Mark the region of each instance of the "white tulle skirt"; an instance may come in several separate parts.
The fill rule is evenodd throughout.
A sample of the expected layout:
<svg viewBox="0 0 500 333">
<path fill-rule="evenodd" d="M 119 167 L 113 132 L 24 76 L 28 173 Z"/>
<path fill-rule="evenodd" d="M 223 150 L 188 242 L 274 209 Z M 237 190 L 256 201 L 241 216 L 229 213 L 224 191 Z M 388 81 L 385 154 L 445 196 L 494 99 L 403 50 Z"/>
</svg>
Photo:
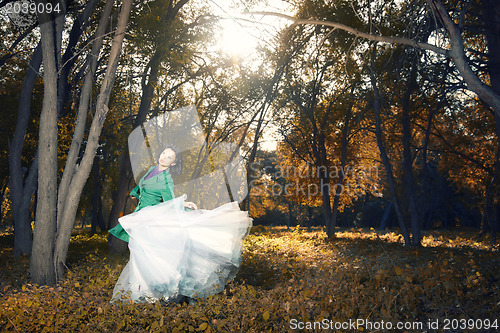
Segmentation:
<svg viewBox="0 0 500 333">
<path fill-rule="evenodd" d="M 185 195 L 155 206 L 146 207 L 137 212 L 125 216 L 119 219 L 119 223 L 130 236 L 129 244 L 130 260 L 123 270 L 114 288 L 112 301 L 154 302 L 158 300 L 175 301 L 181 296 L 194 297 L 205 297 L 222 291 L 226 283 L 235 276 L 241 261 L 242 240 L 247 235 L 252 223 L 247 212 L 241 211 L 236 202 L 229 203 L 212 210 L 204 210 L 184 211 Z"/>
</svg>

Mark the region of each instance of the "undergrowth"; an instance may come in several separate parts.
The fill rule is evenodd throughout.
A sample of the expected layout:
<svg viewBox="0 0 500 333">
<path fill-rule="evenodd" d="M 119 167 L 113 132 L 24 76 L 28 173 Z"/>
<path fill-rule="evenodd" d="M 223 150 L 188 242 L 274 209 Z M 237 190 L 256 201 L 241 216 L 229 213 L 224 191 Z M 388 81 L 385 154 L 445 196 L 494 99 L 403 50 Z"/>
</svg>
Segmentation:
<svg viewBox="0 0 500 333">
<path fill-rule="evenodd" d="M 68 269 L 65 279 L 55 286 L 39 286 L 31 284 L 28 279 L 28 258 L 14 260 L 12 252 L 12 234 L 7 232 L 0 235 L 0 331 L 23 332 L 223 332 L 246 332 L 329 331 L 353 331 L 352 322 L 361 319 L 376 325 L 382 323 L 422 323 L 426 325 L 439 319 L 439 327 L 434 329 L 424 326 L 426 332 L 443 331 L 445 320 L 498 320 L 500 305 L 499 249 L 484 241 L 474 240 L 474 233 L 462 231 L 429 232 L 423 237 L 422 247 L 407 248 L 403 246 L 401 237 L 392 232 L 376 232 L 372 230 L 345 230 L 337 232 L 335 239 L 328 239 L 321 230 L 308 231 L 298 228 L 288 231 L 282 228 L 255 227 L 244 243 L 243 261 L 236 279 L 220 294 L 188 304 L 113 304 L 109 302 L 114 284 L 127 261 L 126 257 L 108 254 L 105 234 L 91 236 L 83 232 L 72 237 L 67 265 Z M 386 331 L 380 327 L 356 326 L 359 331 Z M 413 326 L 405 331 L 423 331 L 419 326 Z M 465 330 L 457 328 L 446 332 L 461 332 Z M 351 326 L 337 326 L 351 322 Z"/>
</svg>

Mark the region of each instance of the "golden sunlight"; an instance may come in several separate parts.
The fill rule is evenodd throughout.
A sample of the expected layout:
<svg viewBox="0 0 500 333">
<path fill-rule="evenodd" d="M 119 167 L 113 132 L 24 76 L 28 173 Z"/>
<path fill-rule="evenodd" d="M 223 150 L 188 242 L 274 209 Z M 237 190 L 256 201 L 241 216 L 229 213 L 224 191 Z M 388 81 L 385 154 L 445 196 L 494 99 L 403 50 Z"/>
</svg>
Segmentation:
<svg viewBox="0 0 500 333">
<path fill-rule="evenodd" d="M 293 15 L 294 7 L 282 0 L 270 0 L 259 3 L 252 6 L 247 6 L 234 0 L 216 0 L 212 2 L 214 15 L 218 15 L 220 19 L 219 23 L 221 28 L 221 32 L 217 44 L 216 44 L 220 51 L 224 52 L 235 58 L 244 58 L 251 57 L 256 53 L 259 46 L 268 46 L 272 47 L 277 34 L 286 26 L 290 24 L 289 20 L 263 15 L 252 15 L 251 12 L 257 12 L 276 11 Z"/>
<path fill-rule="evenodd" d="M 251 27 L 247 27 L 236 19 L 226 19 L 221 21 L 222 30 L 221 37 L 219 41 L 219 45 L 222 50 L 233 56 L 243 57 L 255 52 L 255 50 L 258 45 L 258 40 L 256 36 L 251 33 Z"/>
</svg>

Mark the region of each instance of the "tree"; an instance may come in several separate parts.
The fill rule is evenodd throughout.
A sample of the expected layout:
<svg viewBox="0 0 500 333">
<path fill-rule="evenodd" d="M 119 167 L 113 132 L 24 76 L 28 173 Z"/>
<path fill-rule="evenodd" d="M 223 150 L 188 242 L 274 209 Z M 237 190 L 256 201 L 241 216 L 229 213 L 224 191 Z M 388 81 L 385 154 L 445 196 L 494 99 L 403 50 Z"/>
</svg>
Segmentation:
<svg viewBox="0 0 500 333">
<path fill-rule="evenodd" d="M 23 82 L 19 100 L 17 119 L 15 130 L 9 151 L 10 194 L 11 193 L 15 235 L 14 246 L 14 252 L 16 256 L 30 254 L 32 242 L 32 233 L 30 215 L 30 206 L 32 195 L 35 191 L 36 187 L 38 171 L 38 157 L 37 153 L 30 166 L 23 173 L 22 158 L 22 150 L 28 126 L 32 104 L 31 102 L 33 91 L 42 59 L 42 55 L 41 44 L 39 44 L 34 51 Z"/>
<path fill-rule="evenodd" d="M 349 50 L 358 48 L 354 38 L 342 31 L 330 31 L 321 27 L 299 29 L 285 31 L 283 41 L 289 51 L 286 56 L 291 58 L 290 64 L 286 68 L 286 75 L 282 85 L 282 96 L 276 106 L 282 116 L 278 117 L 284 142 L 289 148 L 279 148 L 285 156 L 295 154 L 297 158 L 287 157 L 289 166 L 303 169 L 312 168 L 314 176 L 306 179 L 313 184 L 307 184 L 307 188 L 319 186 L 327 235 L 333 237 L 339 211 L 358 197 L 352 191 L 346 191 L 347 185 L 354 183 L 361 186 L 362 180 L 354 179 L 346 174 L 347 169 L 359 167 L 356 163 L 363 159 L 353 157 L 357 154 L 361 156 L 359 148 L 351 147 L 355 134 L 359 129 L 355 129 L 354 114 L 359 113 L 363 103 L 357 101 L 361 77 L 355 57 Z M 330 17 L 355 18 L 355 14 L 348 3 L 337 3 L 337 10 L 333 11 L 325 3 L 303 3 L 299 11 L 303 16 L 320 15 Z M 302 198 L 302 202 L 313 204 L 315 200 Z M 340 171 L 331 173 L 332 168 Z"/>
<path fill-rule="evenodd" d="M 57 216 L 56 211 L 57 199 L 57 75 L 55 47 L 56 43 L 55 39 L 56 33 L 53 26 L 53 21 L 43 12 L 40 16 L 45 22 L 41 26 L 41 43 L 44 67 L 44 97 L 39 129 L 39 150 L 38 195 L 34 237 L 30 267 L 30 274 L 33 281 L 40 284 L 53 284 L 57 281 L 53 258 L 53 247 L 55 235 Z"/>
<path fill-rule="evenodd" d="M 32 234 L 29 208 L 32 194 L 35 190 L 38 170 L 38 154 L 33 160 L 25 173 L 22 166 L 22 152 L 31 112 L 31 100 L 35 84 L 42 61 L 42 55 L 41 42 L 33 41 L 31 36 L 34 26 L 30 26 L 11 46 L 11 55 L 15 46 L 26 44 L 28 48 L 30 43 L 38 43 L 34 51 L 25 76 L 21 93 L 19 97 L 18 114 L 16 127 L 9 152 L 9 167 L 14 221 L 14 225 L 16 230 L 14 247 L 16 255 L 31 253 L 31 242 Z M 82 34 L 84 27 L 89 24 L 90 16 L 99 1 L 93 0 L 87 3 L 83 10 L 74 20 L 70 35 L 69 43 L 62 57 L 56 59 L 56 67 L 61 68 L 61 73 L 58 77 L 58 117 L 63 116 L 63 108 L 69 94 L 68 74 L 78 58 L 75 49 L 76 44 Z M 2 58 L 4 62 L 9 59 L 8 54 Z M 70 8 L 66 8 L 61 4 L 62 9 L 69 12 Z M 61 21 L 61 16 L 56 19 Z"/>
<path fill-rule="evenodd" d="M 408 45 L 423 50 L 431 51 L 450 58 L 453 62 L 467 84 L 469 89 L 474 92 L 500 116 L 500 95 L 495 92 L 495 88 L 483 82 L 480 77 L 472 70 L 465 52 L 466 47 L 459 27 L 453 20 L 443 4 L 440 0 L 426 0 L 436 19 L 442 26 L 445 30 L 450 43 L 449 49 L 409 38 L 399 37 L 392 37 L 371 33 L 363 32 L 348 25 L 336 22 L 296 18 L 282 13 L 264 12 L 250 12 L 247 14 L 262 15 L 271 15 L 288 19 L 292 21 L 295 25 L 317 25 L 329 27 L 346 31 L 355 36 L 378 42 Z M 488 59 L 495 58 L 496 54 L 497 48 L 490 48 L 491 53 L 488 54 Z M 459 14 L 465 17 L 468 6 L 463 6 L 463 12 Z M 490 32 L 494 32 L 497 27 L 494 25 Z M 485 4 L 486 9 L 488 4 L 487 0 Z M 492 43 L 496 40 L 492 38 Z"/>
<path fill-rule="evenodd" d="M 76 157 L 80 149 L 81 137 L 78 132 L 85 122 L 85 117 L 90 96 L 92 74 L 87 74 L 88 81 L 83 84 L 89 89 L 82 89 L 80 110 L 73 139 L 58 194 L 57 183 L 57 87 L 56 55 L 54 51 L 57 44 L 57 35 L 54 31 L 52 19 L 45 14 L 41 16 L 41 32 L 44 69 L 44 83 L 45 87 L 44 102 L 40 123 L 40 132 L 39 151 L 40 157 L 38 203 L 36 217 L 32 256 L 30 264 L 30 273 L 33 281 L 40 284 L 52 284 L 63 277 L 66 257 L 79 199 L 83 188 L 91 170 L 95 154 L 98 147 L 100 133 L 109 110 L 107 106 L 111 91 L 132 4 L 132 0 L 125 0 L 122 5 L 118 20 L 107 66 L 96 105 L 96 111 L 90 128 L 84 153 L 76 171 Z M 97 53 L 100 48 L 101 37 L 112 7 L 112 1 L 108 1 L 106 8 L 101 18 L 98 37 L 94 43 Z M 93 73 L 91 66 L 88 73 Z"/>
<path fill-rule="evenodd" d="M 296 18 L 281 13 L 251 12 L 251 14 L 273 15 L 293 20 L 294 26 L 309 25 L 328 27 L 345 31 L 357 37 L 376 42 L 407 45 L 424 52 L 432 52 L 438 57 L 449 57 L 467 85 L 468 89 L 474 92 L 498 117 L 500 113 L 500 101 L 496 83 L 491 79 L 498 71 L 497 64 L 498 42 L 497 33 L 498 27 L 491 10 L 486 9 L 499 6 L 490 1 L 455 1 L 447 2 L 448 11 L 440 0 L 430 0 L 423 2 L 402 3 L 370 1 L 366 2 L 351 2 L 358 12 L 358 18 L 350 21 L 339 15 L 331 17 L 322 14 L 320 10 L 299 11 Z M 405 182 L 408 186 L 409 209 L 413 227 L 417 231 L 415 240 L 418 244 L 418 231 L 421 220 L 416 208 L 415 187 L 410 164 L 412 160 L 411 149 L 412 141 L 410 136 L 412 132 L 407 102 L 403 112 L 403 134 Z M 488 42 L 488 49 L 484 52 L 476 47 L 480 42 L 476 43 L 469 37 L 468 33 L 477 35 L 476 41 L 481 39 L 481 33 Z M 468 26 L 473 21 L 477 22 L 477 17 L 483 17 L 483 21 L 491 24 L 474 24 L 482 28 L 479 32 Z M 429 36 L 444 40 L 443 46 L 428 43 Z M 312 8 L 322 8 L 322 3 L 303 1 L 304 5 Z M 483 58 L 489 61 L 488 72 L 486 76 L 482 63 Z M 338 1 L 330 5 L 335 7 L 335 13 L 344 2 Z M 407 22 L 407 26 L 398 26 L 396 22 Z M 492 184 L 497 182 L 498 177 L 493 177 Z M 404 221 L 402 213 L 400 217 L 400 225 Z M 396 14 L 407 15 L 402 18 Z M 407 96 L 411 96 L 409 87 Z M 423 29 L 416 29 L 420 24 Z M 425 3 L 429 11 L 425 11 Z M 432 122 L 432 115 L 428 117 Z M 496 222 L 493 229 L 497 229 Z M 495 193 L 494 190 L 486 193 Z"/>
</svg>

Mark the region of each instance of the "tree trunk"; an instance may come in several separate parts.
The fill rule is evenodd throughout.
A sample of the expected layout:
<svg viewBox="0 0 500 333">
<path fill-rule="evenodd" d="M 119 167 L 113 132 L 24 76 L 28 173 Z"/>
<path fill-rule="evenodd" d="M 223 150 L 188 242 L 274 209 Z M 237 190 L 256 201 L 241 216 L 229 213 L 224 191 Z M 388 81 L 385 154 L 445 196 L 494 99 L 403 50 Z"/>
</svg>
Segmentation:
<svg viewBox="0 0 500 333">
<path fill-rule="evenodd" d="M 44 70 L 44 95 L 39 127 L 39 148 L 38 195 L 36 217 L 32 253 L 30 265 L 30 277 L 33 282 L 39 284 L 53 284 L 57 281 L 53 263 L 53 249 L 56 226 L 57 179 L 57 77 L 54 30 L 50 18 L 40 25 Z M 43 13 L 39 15 L 46 18 L 47 15 Z"/>
<path fill-rule="evenodd" d="M 25 136 L 29 121 L 31 106 L 31 99 L 35 83 L 42 60 L 42 53 L 41 44 L 40 42 L 33 54 L 25 76 L 19 100 L 18 115 L 16 127 L 10 148 L 9 157 L 10 191 L 12 202 L 14 225 L 14 256 L 30 254 L 32 243 L 32 234 L 29 205 L 32 194 L 36 187 L 36 179 L 35 175 L 38 173 L 37 164 L 34 159 L 31 167 L 28 171 L 28 177 L 25 177 L 21 161 L 22 152 Z M 26 183 L 24 179 L 28 180 Z"/>
<path fill-rule="evenodd" d="M 315 156 L 315 165 L 319 166 L 316 172 L 321 172 L 320 177 L 320 187 L 322 198 L 322 203 L 324 215 L 326 231 L 328 237 L 332 237 L 335 235 L 333 225 L 331 201 L 331 196 L 330 179 L 328 171 L 328 164 L 327 159 L 326 144 L 324 135 L 318 133 L 316 125 L 314 118 L 313 111 L 311 111 L 312 122 L 314 130 L 314 136 L 317 146 L 313 151 Z M 313 146 L 316 146 L 314 143 Z"/>
<path fill-rule="evenodd" d="M 300 100 L 296 100 L 296 104 L 302 109 L 305 115 L 309 120 L 312 126 L 313 131 L 312 138 L 312 150 L 315 170 L 313 171 L 319 178 L 319 187 L 321 192 L 323 213 L 325 224 L 326 233 L 328 237 L 334 237 L 334 229 L 332 225 L 332 217 L 331 196 L 330 179 L 328 169 L 328 163 L 325 136 L 318 127 L 314 112 L 318 90 L 314 89 L 311 96 L 309 106 L 302 106 Z"/>
<path fill-rule="evenodd" d="M 426 195 L 432 191 L 431 184 L 431 180 L 430 167 L 428 163 L 428 149 L 430 141 L 432 125 L 434 116 L 444 105 L 446 99 L 444 89 L 444 81 L 448 73 L 443 74 L 443 78 L 441 96 L 440 100 L 437 105 L 433 108 L 429 110 L 429 114 L 427 120 L 427 125 L 425 129 L 425 133 L 422 148 L 422 182 L 423 202 L 423 213 L 422 215 L 425 220 L 425 224 L 424 228 L 431 228 L 432 213 L 432 201 L 431 196 Z"/>
<path fill-rule="evenodd" d="M 384 210 L 384 214 L 383 215 L 380 223 L 379 230 L 385 230 L 387 227 L 387 223 L 391 209 L 393 204 L 390 200 Z"/>
<path fill-rule="evenodd" d="M 405 243 L 407 246 L 411 245 L 411 241 L 400 206 L 398 201 L 392 168 L 389 158 L 385 149 L 380 112 L 381 109 L 380 102 L 381 97 L 377 85 L 373 67 L 373 59 L 376 52 L 376 46 L 374 46 L 372 60 L 371 58 L 370 73 L 371 83 L 373 88 L 374 96 L 375 130 L 377 143 L 382 161 L 383 161 L 384 167 L 386 171 L 392 201 Z"/>
<path fill-rule="evenodd" d="M 495 120 L 495 130 L 497 138 L 497 150 L 495 156 L 493 171 L 493 176 L 490 182 L 487 186 L 485 195 L 484 216 L 488 225 L 492 238 L 492 243 L 496 243 L 496 234 L 499 229 L 498 220 L 498 208 L 496 203 L 499 190 L 500 156 L 500 118 L 496 113 L 494 114 Z"/>
<path fill-rule="evenodd" d="M 335 235 L 333 225 L 331 201 L 330 185 L 329 182 L 328 171 L 322 171 L 322 175 L 320 177 L 320 186 L 322 197 L 322 203 L 324 215 L 325 224 L 326 228 L 326 233 L 328 237 L 332 237 Z M 319 166 L 322 168 L 327 166 Z"/>
<path fill-rule="evenodd" d="M 346 164 L 347 157 L 348 137 L 350 130 L 349 125 L 352 113 L 352 109 L 355 104 L 351 104 L 346 112 L 344 119 L 344 126 L 342 130 L 341 149 L 341 163 L 340 165 L 341 171 L 339 175 L 339 179 L 337 185 L 341 185 L 335 187 L 335 193 L 332 212 L 332 220 L 331 222 L 333 227 L 337 227 L 337 222 L 338 208 L 341 194 L 343 186 L 343 182 L 345 177 L 344 173 Z"/>
<path fill-rule="evenodd" d="M 295 220 L 293 214 L 293 209 L 292 202 L 290 201 L 288 201 L 288 215 L 287 226 L 287 230 L 289 230 L 290 226 L 295 224 Z M 310 221 L 307 223 L 310 224 Z"/>
<path fill-rule="evenodd" d="M 238 146 L 241 147 L 249 130 L 251 125 L 258 116 L 259 116 L 252 147 L 250 157 L 247 164 L 247 185 L 251 184 L 251 180 L 253 173 L 252 164 L 255 160 L 258 144 L 261 133 L 262 124 L 265 118 L 265 115 L 276 96 L 278 88 L 278 84 L 285 71 L 286 66 L 292 57 L 288 57 L 284 62 L 283 65 L 278 68 L 274 74 L 273 78 L 270 83 L 268 89 L 266 89 L 266 94 L 263 102 L 256 113 L 255 112 L 247 125 L 242 135 Z M 250 194 L 248 194 L 246 198 L 241 202 L 240 207 L 247 210 L 250 215 Z"/>
<path fill-rule="evenodd" d="M 493 0 L 482 0 L 482 9 L 484 26 L 488 48 L 488 70 L 492 88 L 496 94 L 500 95 L 500 2 Z M 498 221 L 497 205 L 494 203 L 500 188 L 500 114 L 499 109 L 492 108 L 497 112 L 494 114 L 495 120 L 495 130 L 497 138 L 497 151 L 495 157 L 494 170 L 494 174 L 485 199 L 486 203 L 485 212 L 492 236 L 492 240 L 496 243 L 496 234 L 500 229 Z M 486 211 L 488 208 L 490 211 Z"/>
<path fill-rule="evenodd" d="M 446 54 L 451 58 L 467 85 L 468 89 L 474 92 L 485 102 L 500 116 L 500 95 L 498 86 L 492 81 L 491 87 L 483 83 L 479 77 L 474 73 L 470 66 L 464 50 L 464 44 L 460 30 L 457 24 L 452 20 L 442 2 L 438 0 L 427 0 L 438 18 L 441 20 L 449 36 L 451 47 Z M 494 40 L 498 41 L 499 37 L 499 5 L 497 0 L 482 0 L 483 10 L 488 46 L 488 65 L 490 72 L 493 65 L 493 72 L 498 73 L 499 67 L 494 67 L 499 65 L 498 53 L 489 53 L 494 49 L 498 50 L 499 45 L 491 42 L 492 40 L 488 36 L 492 36 Z"/>
<path fill-rule="evenodd" d="M 262 126 L 271 100 L 270 96 L 274 96 L 275 92 L 274 86 L 277 81 L 277 75 L 276 73 L 270 90 L 267 94 L 264 102 L 256 113 L 252 117 L 252 118 L 246 127 L 242 135 L 238 146 L 241 147 L 251 125 L 258 115 L 257 125 L 254 136 L 253 141 L 252 147 L 247 161 L 247 184 L 251 184 L 251 181 L 253 177 L 253 168 L 251 167 L 255 161 L 256 156 L 258 148 L 259 139 L 262 132 Z M 250 213 L 250 195 L 246 195 L 248 196 L 241 202 L 241 206 Z"/>
<path fill-rule="evenodd" d="M 2 228 L 4 220 L 4 212 L 2 203 L 5 201 L 5 196 L 7 191 L 8 185 L 8 178 L 4 178 L 2 182 L 2 185 L 0 199 L 0 228 Z"/>
<path fill-rule="evenodd" d="M 96 105 L 96 111 L 90 128 L 85 152 L 76 172 L 70 182 L 70 190 L 64 200 L 64 210 L 61 215 L 61 219 L 58 225 L 54 255 L 54 264 L 56 272 L 56 276 L 58 280 L 63 277 L 66 258 L 79 200 L 86 181 L 90 173 L 95 155 L 99 144 L 99 137 L 107 114 L 109 110 L 107 106 L 113 85 L 124 38 L 127 24 L 132 5 L 133 0 L 124 0 L 122 5 L 114 38 L 112 44 L 109 61 Z"/>
<path fill-rule="evenodd" d="M 87 115 L 89 107 L 95 70 L 97 67 L 97 61 L 103 43 L 103 39 L 109 20 L 114 1 L 112 0 L 107 0 L 96 32 L 94 41 L 91 52 L 87 58 L 87 70 L 81 90 L 80 96 L 80 100 L 75 128 L 63 175 L 59 187 L 57 210 L 58 214 L 57 221 L 61 221 L 61 215 L 64 211 L 64 207 L 72 178 L 75 172 L 76 164 L 79 157 L 81 145 L 83 140 L 86 124 Z"/>
<path fill-rule="evenodd" d="M 89 0 L 87 3 L 82 13 L 76 18 L 70 31 L 68 44 L 64 53 L 61 58 L 60 73 L 58 81 L 58 117 L 61 118 L 64 114 L 64 107 L 68 100 L 69 96 L 69 74 L 75 63 L 78 59 L 77 54 L 77 43 L 83 33 L 84 27 L 89 24 L 89 19 L 100 0 Z"/>
<path fill-rule="evenodd" d="M 402 137 L 403 149 L 403 172 L 405 192 L 407 197 L 410 217 L 410 222 L 412 233 L 412 245 L 420 245 L 421 237 L 421 219 L 417 203 L 416 192 L 413 170 L 413 159 L 411 149 L 411 140 L 412 136 L 410 108 L 411 108 L 411 95 L 415 87 L 415 83 L 417 68 L 416 58 L 414 58 L 412 62 L 412 66 L 407 89 L 403 102 L 402 111 L 402 123 L 403 133 Z"/>
<path fill-rule="evenodd" d="M 98 226 L 101 231 L 107 230 L 105 226 L 102 211 L 102 178 L 100 175 L 100 158 L 96 156 L 94 163 L 93 181 L 94 181 L 92 194 L 91 215 L 91 235 L 96 234 Z"/>
</svg>

